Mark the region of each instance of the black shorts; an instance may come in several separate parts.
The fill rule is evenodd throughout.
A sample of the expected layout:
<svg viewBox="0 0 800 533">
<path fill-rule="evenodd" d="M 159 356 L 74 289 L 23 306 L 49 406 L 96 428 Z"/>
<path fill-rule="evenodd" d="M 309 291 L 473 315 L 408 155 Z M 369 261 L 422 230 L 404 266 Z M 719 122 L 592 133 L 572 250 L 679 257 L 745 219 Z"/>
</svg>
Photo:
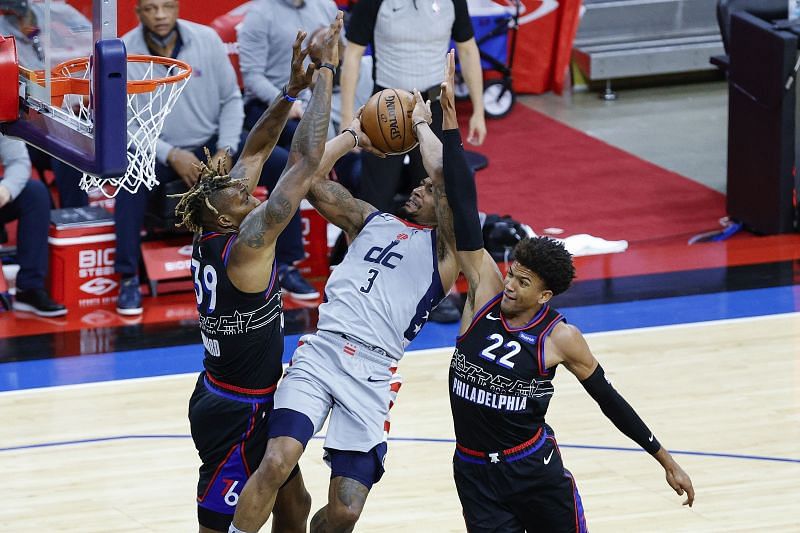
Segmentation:
<svg viewBox="0 0 800 533">
<path fill-rule="evenodd" d="M 458 451 L 454 457 L 454 477 L 467 528 L 470 533 L 483 532 L 523 533 L 528 532 L 573 532 L 583 533 L 587 531 L 582 505 L 573 476 L 564 468 L 555 438 L 549 433 L 540 447 L 528 455 L 521 453 L 515 457 L 494 457 L 495 462 L 483 460 L 473 460 Z"/>
<path fill-rule="evenodd" d="M 205 381 L 205 373 L 201 373 L 189 403 L 189 415 L 192 438 L 201 460 L 197 490 L 198 518 L 200 525 L 213 530 L 227 531 L 231 522 L 239 496 L 247 480 L 262 460 L 267 444 L 267 427 L 273 407 L 271 395 L 250 398 L 238 397 L 217 389 Z M 300 470 L 296 467 L 289 480 Z"/>
</svg>

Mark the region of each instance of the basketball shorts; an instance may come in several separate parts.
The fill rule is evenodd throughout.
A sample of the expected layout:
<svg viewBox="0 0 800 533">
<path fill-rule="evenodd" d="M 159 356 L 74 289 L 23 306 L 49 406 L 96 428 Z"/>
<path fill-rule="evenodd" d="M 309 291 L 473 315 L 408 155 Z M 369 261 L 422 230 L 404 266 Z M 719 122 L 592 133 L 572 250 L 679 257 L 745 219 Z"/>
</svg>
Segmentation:
<svg viewBox="0 0 800 533">
<path fill-rule="evenodd" d="M 199 470 L 199 480 L 197 488 L 198 520 L 201 525 L 214 530 L 227 531 L 231 522 L 239 496 L 247 480 L 262 460 L 267 444 L 267 427 L 272 409 L 272 393 L 258 396 L 234 393 L 209 381 L 205 372 L 201 372 L 189 404 L 189 416 L 192 437 L 202 463 Z M 296 468 L 289 480 L 300 471 Z"/>
<path fill-rule="evenodd" d="M 315 334 L 302 337 L 275 395 L 275 408 L 292 410 L 303 414 L 312 422 L 314 434 L 320 431 L 326 419 L 330 415 L 324 446 L 328 450 L 367 452 L 384 442 L 389 429 L 389 412 L 401 384 L 401 378 L 396 372 L 396 361 L 378 350 L 328 331 L 319 331 Z"/>
<path fill-rule="evenodd" d="M 542 436 L 522 449 L 515 448 L 513 454 L 505 454 L 501 451 L 473 452 L 458 445 L 453 461 L 455 482 L 468 532 L 473 533 L 495 532 L 500 533 L 558 533 L 562 532 L 583 533 L 587 531 L 581 500 L 573 477 L 563 466 L 559 450 L 554 436 L 544 430 Z"/>
</svg>

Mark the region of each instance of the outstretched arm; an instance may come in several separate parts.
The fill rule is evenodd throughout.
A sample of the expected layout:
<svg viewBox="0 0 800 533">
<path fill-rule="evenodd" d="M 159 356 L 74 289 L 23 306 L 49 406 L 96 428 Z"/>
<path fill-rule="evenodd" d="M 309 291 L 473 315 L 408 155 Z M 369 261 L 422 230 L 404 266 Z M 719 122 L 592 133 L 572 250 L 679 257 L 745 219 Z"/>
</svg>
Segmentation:
<svg viewBox="0 0 800 533">
<path fill-rule="evenodd" d="M 571 325 L 560 323 L 554 328 L 552 333 L 546 341 L 550 344 L 545 349 L 549 367 L 560 362 L 576 376 L 589 394 L 598 404 L 606 417 L 623 433 L 652 455 L 664 468 L 667 482 L 679 496 L 686 493 L 687 498 L 683 505 L 692 506 L 694 499 L 694 491 L 691 480 L 666 449 L 662 447 L 652 432 L 628 403 L 614 388 L 606 377 L 603 370 L 591 352 L 583 336 L 577 328 Z"/>
<path fill-rule="evenodd" d="M 333 68 L 322 68 L 324 64 L 333 65 L 338 62 L 338 38 L 342 23 L 342 12 L 338 12 L 336 19 L 326 34 L 324 50 L 319 57 L 322 61 L 309 106 L 294 135 L 286 169 L 270 195 L 269 199 L 249 213 L 242 222 L 237 240 L 232 250 L 228 266 L 228 274 L 239 289 L 248 292 L 257 292 L 264 289 L 269 280 L 259 276 L 252 276 L 253 272 L 270 272 L 273 263 L 275 241 L 299 206 L 300 202 L 307 192 L 314 174 L 322 158 L 329 125 Z"/>
<path fill-rule="evenodd" d="M 458 125 L 453 87 L 455 71 L 454 53 L 452 49 L 447 55 L 444 80 L 441 93 L 441 102 L 443 110 L 443 161 L 442 166 L 444 187 L 452 213 L 456 256 L 459 268 L 468 282 L 468 290 L 461 322 L 461 334 L 468 328 L 476 311 L 503 289 L 502 277 L 495 262 L 484 248 L 482 233 L 477 204 L 477 191 L 473 172 L 466 159 Z"/>
<path fill-rule="evenodd" d="M 253 127 L 246 140 L 236 164 L 229 174 L 235 179 L 246 179 L 249 193 L 253 191 L 258 184 L 264 163 L 268 159 L 284 128 L 293 104 L 288 100 L 296 97 L 304 89 L 310 85 L 315 65 L 311 64 L 306 68 L 302 65 L 309 52 L 309 48 L 300 48 L 307 34 L 303 31 L 298 31 L 293 47 L 293 51 L 290 80 L 286 87 L 286 95 L 280 92 L 275 99 Z"/>
<path fill-rule="evenodd" d="M 376 210 L 371 204 L 355 198 L 347 189 L 340 184 L 327 178 L 336 161 L 357 146 L 369 151 L 376 153 L 372 147 L 367 136 L 362 133 L 360 127 L 360 120 L 356 117 L 341 134 L 326 143 L 324 156 L 314 177 L 307 197 L 313 206 L 329 221 L 342 229 L 351 241 L 363 227 L 367 217 Z"/>
<path fill-rule="evenodd" d="M 443 287 L 448 291 L 456 281 L 459 270 L 455 255 L 455 241 L 452 215 L 442 180 L 442 144 L 430 127 L 432 116 L 430 109 L 430 101 L 423 101 L 421 94 L 416 89 L 414 92 L 415 104 L 412 114 L 413 132 L 419 142 L 423 163 L 430 179 L 422 183 L 434 199 L 434 207 L 437 219 L 436 242 L 438 267 Z"/>
</svg>

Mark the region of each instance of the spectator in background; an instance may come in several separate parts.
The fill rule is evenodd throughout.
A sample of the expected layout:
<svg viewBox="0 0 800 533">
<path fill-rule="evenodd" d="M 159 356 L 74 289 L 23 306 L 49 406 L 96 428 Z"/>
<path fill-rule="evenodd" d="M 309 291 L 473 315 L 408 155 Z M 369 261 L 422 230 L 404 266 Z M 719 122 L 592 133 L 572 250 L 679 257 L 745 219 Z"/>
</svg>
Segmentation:
<svg viewBox="0 0 800 533">
<path fill-rule="evenodd" d="M 360 72 L 360 61 L 368 45 L 372 46 L 374 62 L 374 93 L 388 87 L 412 91 L 417 88 L 426 100 L 431 100 L 435 133 L 441 137 L 442 113 L 438 98 L 442 76 L 441 64 L 449 49 L 451 38 L 455 40 L 463 76 L 468 86 L 473 107 L 468 141 L 474 144 L 482 144 L 486 133 L 482 96 L 483 82 L 478 49 L 467 7 L 467 0 L 423 0 L 406 1 L 360 0 L 353 7 L 347 30 L 348 44 L 344 57 L 341 81 L 342 105 L 341 114 L 342 124 L 349 124 L 357 108 L 354 101 L 355 89 Z M 393 202 L 394 195 L 401 190 L 404 156 L 392 156 L 382 159 L 366 153 L 363 163 L 361 199 L 386 212 L 393 212 L 395 206 Z M 410 152 L 409 178 L 408 191 L 417 186 L 426 175 L 418 148 Z"/>
<path fill-rule="evenodd" d="M 291 61 L 292 45 L 298 28 L 310 32 L 321 26 L 326 26 L 336 15 L 338 6 L 331 0 L 253 0 L 237 34 L 240 68 L 245 91 L 245 128 L 249 130 L 288 81 L 288 74 L 284 66 Z M 302 105 L 298 101 L 277 144 L 288 148 L 302 112 Z"/>
<path fill-rule="evenodd" d="M 16 1 L 0 1 L 0 35 L 11 35 L 15 37 L 19 64 L 27 69 L 40 70 L 45 69 L 44 37 L 41 26 L 45 23 L 44 4 L 21 0 Z M 64 2 L 52 2 L 50 6 L 51 23 L 49 32 L 51 68 L 66 60 L 91 55 L 93 44 L 92 24 L 75 8 Z M 32 146 L 26 145 L 34 166 L 40 173 L 50 168 L 53 172 L 59 193 L 61 207 L 80 207 L 88 204 L 87 194 L 78 187 L 82 173 L 76 169 L 45 153 Z"/>
<path fill-rule="evenodd" d="M 349 124 L 357 108 L 354 101 L 355 88 L 360 74 L 360 61 L 368 45 L 372 46 L 374 93 L 389 87 L 411 91 L 418 89 L 425 100 L 430 100 L 433 115 L 432 128 L 437 136 L 441 138 L 442 110 L 439 100 L 440 85 L 443 81 L 442 60 L 450 48 L 451 38 L 455 41 L 463 76 L 469 90 L 473 111 L 469 124 L 468 142 L 478 145 L 482 143 L 486 134 L 483 104 L 483 80 L 479 53 L 467 7 L 467 0 L 361 0 L 353 6 L 347 30 L 348 44 L 342 65 L 341 88 L 341 124 Z M 363 155 L 359 197 L 384 212 L 394 212 L 403 202 L 395 203 L 395 194 L 415 189 L 427 174 L 423 166 L 420 151 L 417 147 L 408 154 L 409 164 L 405 165 L 405 156 L 390 156 L 382 159 L 368 153 Z M 431 320 L 437 322 L 455 322 L 461 318 L 453 297 L 447 297 L 431 313 Z"/>
<path fill-rule="evenodd" d="M 241 93 L 224 45 L 215 31 L 208 27 L 178 18 L 178 2 L 174 0 L 139 0 L 136 9 L 141 24 L 123 37 L 128 53 L 155 55 L 182 60 L 191 65 L 194 70 L 183 92 L 166 120 L 156 147 L 156 174 L 161 184 L 156 190 L 162 199 L 166 188 L 176 193 L 185 191 L 196 183 L 199 173 L 198 163 L 205 159 L 204 151 L 207 147 L 217 160 L 228 151 L 235 162 L 238 149 L 243 145 L 245 136 L 242 127 L 244 117 Z M 118 313 L 126 315 L 141 314 L 142 308 L 138 268 L 140 256 L 140 233 L 150 194 L 142 188 L 135 195 L 121 194 L 116 199 L 115 217 L 117 240 L 116 269 L 123 277 L 117 305 Z M 284 273 L 293 269 L 292 262 L 303 258 L 301 220 L 296 215 L 279 241 L 276 253 L 278 263 Z M 260 182 L 271 189 L 279 178 L 288 158 L 287 150 L 276 148 L 264 166 Z M 294 281 L 294 276 L 283 275 L 281 285 L 291 293 L 299 292 L 301 297 L 318 298 L 318 293 L 303 280 L 304 284 L 285 285 Z M 135 63 L 129 66 L 129 72 L 135 77 L 134 69 L 146 67 Z"/>
<path fill-rule="evenodd" d="M 16 280 L 17 289 L 13 305 L 14 310 L 31 312 L 39 316 L 52 317 L 65 315 L 68 309 L 53 301 L 45 288 L 45 280 L 48 268 L 48 229 L 50 218 L 50 197 L 46 187 L 41 181 L 31 179 L 31 164 L 25 145 L 22 141 L 0 136 L 0 162 L 4 168 L 4 174 L 0 179 L 0 224 L 19 219 L 18 231 L 17 258 L 20 267 Z"/>
</svg>

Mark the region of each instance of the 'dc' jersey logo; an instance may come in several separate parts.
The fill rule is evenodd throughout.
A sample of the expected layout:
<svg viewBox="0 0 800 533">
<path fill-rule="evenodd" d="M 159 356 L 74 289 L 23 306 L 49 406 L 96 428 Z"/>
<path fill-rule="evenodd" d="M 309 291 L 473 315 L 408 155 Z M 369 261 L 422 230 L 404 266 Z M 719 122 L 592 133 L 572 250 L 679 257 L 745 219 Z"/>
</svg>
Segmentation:
<svg viewBox="0 0 800 533">
<path fill-rule="evenodd" d="M 393 269 L 397 267 L 399 263 L 403 258 L 403 255 L 390 251 L 399 244 L 399 240 L 393 240 L 387 247 L 383 248 L 376 246 L 371 248 L 364 257 L 364 260 L 373 263 L 379 264 L 388 268 Z M 397 260 L 393 264 L 393 260 Z"/>
</svg>

